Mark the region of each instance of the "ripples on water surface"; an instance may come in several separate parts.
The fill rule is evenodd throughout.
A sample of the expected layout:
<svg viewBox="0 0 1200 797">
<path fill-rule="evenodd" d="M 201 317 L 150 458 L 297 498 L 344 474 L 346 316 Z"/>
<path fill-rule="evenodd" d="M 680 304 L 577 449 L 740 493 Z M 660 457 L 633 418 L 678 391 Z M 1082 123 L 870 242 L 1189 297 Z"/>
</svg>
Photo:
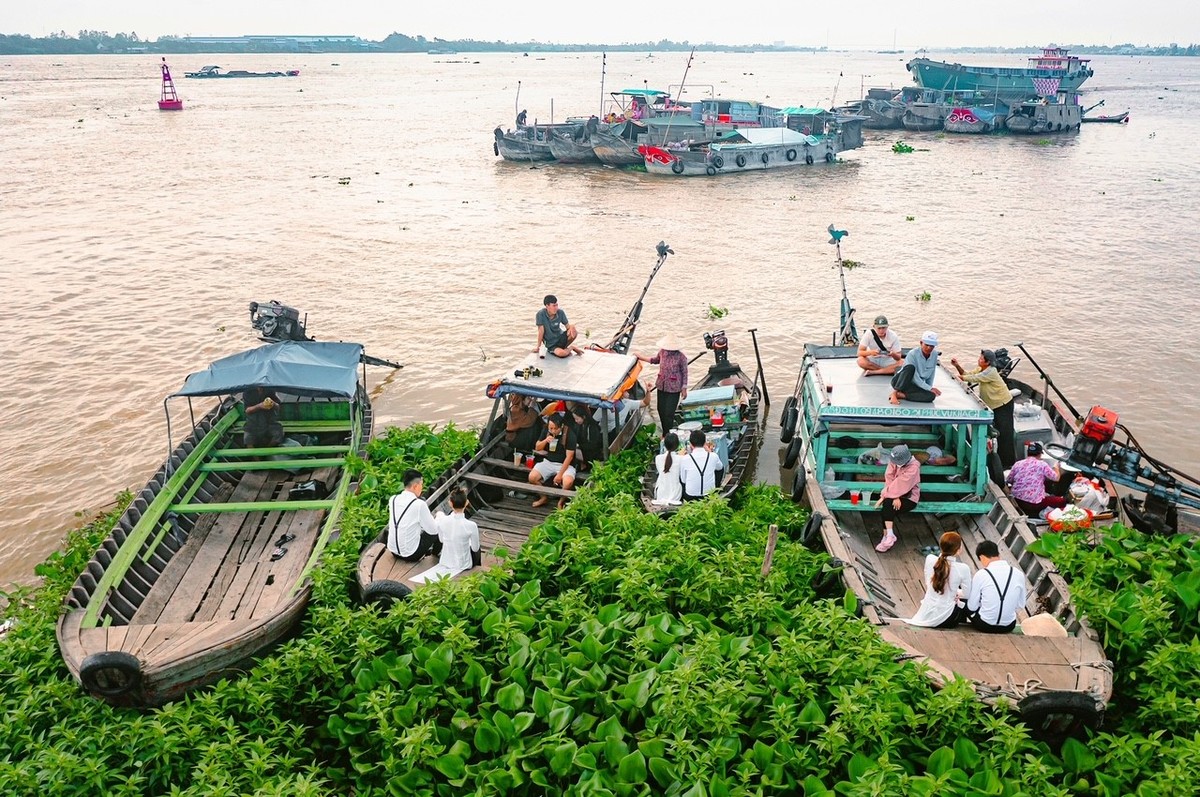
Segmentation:
<svg viewBox="0 0 1200 797">
<path fill-rule="evenodd" d="M 600 54 L 440 56 L 304 55 L 174 57 L 177 75 L 211 61 L 230 68 L 303 70 L 296 79 L 177 81 L 186 111 L 157 112 L 158 70 L 154 56 L 0 58 L 0 294 L 0 497 L 0 582 L 26 581 L 83 509 L 96 509 L 122 488 L 139 488 L 167 453 L 161 399 L 209 361 L 252 345 L 246 303 L 277 299 L 307 311 L 316 336 L 363 341 L 371 352 L 408 363 L 376 399 L 381 423 L 482 421 L 489 408 L 481 388 L 534 343 L 532 320 L 544 293 L 555 292 L 577 326 L 606 341 L 644 284 L 661 238 L 676 249 L 650 291 L 637 341 L 646 349 L 668 329 L 693 341 L 717 323 L 731 331 L 735 359 L 753 359 L 743 329 L 757 327 L 775 407 L 793 384 L 802 342 L 827 339 L 835 323 L 839 288 L 824 230 L 831 222 L 851 231 L 843 254 L 866 265 L 850 273 L 850 295 L 864 318 L 885 312 L 907 346 L 927 327 L 940 330 L 945 354 L 968 358 L 979 348 L 1023 341 L 1080 409 L 1098 402 L 1117 410 L 1153 454 L 1189 472 L 1200 471 L 1196 409 L 1200 386 L 1200 279 L 1197 272 L 1200 159 L 1200 60 L 1096 57 L 1085 105 L 1105 97 L 1108 113 L 1131 108 L 1129 126 L 1097 125 L 1054 139 L 877 132 L 839 164 L 707 180 L 661 178 L 594 167 L 510 164 L 493 157 L 490 130 L 511 124 L 518 85 L 531 120 L 594 112 L 599 105 Z M 704 54 L 690 67 L 689 85 L 780 105 L 845 101 L 867 85 L 906 84 L 903 57 L 868 54 Z M 610 54 L 605 91 L 644 84 L 664 89 L 683 77 L 684 55 Z M 721 323 L 705 319 L 709 303 L 730 308 Z M 919 151 L 893 155 L 890 144 L 901 136 Z M 388 375 L 374 368 L 375 390 Z"/>
</svg>

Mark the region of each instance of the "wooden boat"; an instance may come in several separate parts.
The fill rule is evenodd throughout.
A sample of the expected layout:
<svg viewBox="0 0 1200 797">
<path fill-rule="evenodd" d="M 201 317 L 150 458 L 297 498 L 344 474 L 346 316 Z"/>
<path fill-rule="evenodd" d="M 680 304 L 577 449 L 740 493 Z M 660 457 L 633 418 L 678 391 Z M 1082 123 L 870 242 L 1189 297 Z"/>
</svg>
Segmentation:
<svg viewBox="0 0 1200 797">
<path fill-rule="evenodd" d="M 934 383 L 942 392 L 934 404 L 889 404 L 890 380 L 862 376 L 856 362 L 856 346 L 807 344 L 794 394 L 785 407 L 785 417 L 797 419 L 789 455 L 796 451 L 793 496 L 811 507 L 813 514 L 803 533 L 805 541 L 821 545 L 841 566 L 841 582 L 856 595 L 862 614 L 885 640 L 902 650 L 904 657 L 922 661 L 934 683 L 942 686 L 957 676 L 970 680 L 979 698 L 989 703 L 1003 697 L 1013 702 L 1032 733 L 1051 740 L 1097 725 L 1112 692 L 1112 671 L 1096 632 L 1075 612 L 1066 584 L 1050 562 L 1028 550 L 1036 538 L 1026 519 L 987 474 L 987 428 L 993 413 L 940 365 Z M 937 629 L 910 626 L 901 619 L 915 615 L 923 595 L 923 555 L 950 529 L 964 538 L 959 559 L 978 569 L 973 550 L 981 540 L 995 541 L 1002 557 L 1026 576 L 1029 598 L 1017 617 L 1022 623 L 1038 613 L 1048 613 L 1067 631 L 1065 636 L 982 634 L 968 627 Z M 882 489 L 883 465 L 860 463 L 860 456 L 879 445 L 887 448 L 903 442 L 916 451 L 932 445 L 956 456 L 955 464 L 922 467 L 922 499 L 916 510 L 896 520 L 899 542 L 887 553 L 875 552 L 881 525 L 871 497 Z"/>
<path fill-rule="evenodd" d="M 752 459 L 757 451 L 766 408 L 769 403 L 754 331 L 750 330 L 759 366 L 752 379 L 737 363 L 729 363 L 727 339 L 723 330 L 705 335 L 706 349 L 713 351 L 714 361 L 702 378 L 689 388 L 687 398 L 681 401 L 677 418 L 683 423 L 699 423 L 723 462 L 721 481 L 715 493 L 729 499 L 752 469 Z M 668 515 L 678 510 L 678 506 L 655 503 L 654 490 L 658 475 L 655 463 L 650 461 L 643 479 L 642 502 L 647 511 L 661 515 Z M 682 445 L 686 445 L 687 434 L 677 430 Z"/>
<path fill-rule="evenodd" d="M 576 491 L 529 483 L 528 476 L 535 455 L 506 443 L 504 407 L 510 394 L 539 402 L 544 415 L 563 402 L 582 403 L 595 411 L 602 433 L 603 450 L 607 456 L 625 449 L 645 422 L 646 415 L 638 377 L 642 363 L 629 352 L 648 288 L 671 250 L 662 242 L 657 245 L 658 259 L 642 293 L 607 347 L 585 349 L 582 355 L 567 358 L 527 356 L 487 386 L 486 394 L 495 402 L 476 453 L 463 458 L 427 487 L 424 497 L 432 512 L 449 511 L 448 495 L 459 486 L 469 494 L 467 516 L 479 526 L 482 568 L 496 564 L 495 550 L 501 546 L 512 552 L 525 542 L 533 528 L 542 523 L 553 510 L 553 500 L 540 507 L 531 507 L 530 496 L 570 500 Z M 406 562 L 386 550 L 386 527 L 361 553 L 355 578 L 359 597 L 365 603 L 389 604 L 427 583 L 426 576 L 439 563 L 433 555 L 416 562 Z M 586 484 L 586 472 L 577 476 L 576 485 Z M 463 577 L 477 571 L 473 568 L 455 576 Z"/>
<path fill-rule="evenodd" d="M 207 65 L 194 72 L 185 72 L 185 78 L 202 79 L 251 78 L 272 77 L 292 77 L 299 76 L 299 70 L 274 71 L 266 72 L 252 72 L 244 70 L 223 70 L 217 65 Z"/>
<path fill-rule="evenodd" d="M 598 163 L 599 161 L 593 149 L 591 137 L 598 130 L 598 122 L 594 116 L 586 122 L 578 125 L 572 129 L 554 132 L 548 139 L 550 151 L 555 160 L 564 163 Z"/>
<path fill-rule="evenodd" d="M 494 153 L 505 160 L 523 162 L 549 161 L 555 159 L 549 147 L 550 131 L 548 127 L 526 126 L 506 131 L 499 127 L 494 128 Z"/>
<path fill-rule="evenodd" d="M 1082 118 L 1082 123 L 1111 123 L 1120 124 L 1129 122 L 1129 111 L 1125 111 L 1121 113 L 1113 115 L 1101 115 L 1089 116 L 1085 114 Z"/>
<path fill-rule="evenodd" d="M 1088 60 L 1069 55 L 1065 48 L 1046 47 L 1040 55 L 1030 57 L 1026 68 L 968 66 L 957 63 L 940 62 L 925 58 L 915 58 L 906 65 L 918 86 L 943 91 L 949 89 L 979 91 L 1006 102 L 1019 102 L 1051 85 L 1050 93 L 1060 90 L 1076 91 L 1093 73 Z"/>
<path fill-rule="evenodd" d="M 1034 100 L 1028 100 L 1013 106 L 1006 120 L 1006 125 L 1009 130 L 1016 133 L 1033 134 L 1061 133 L 1079 130 L 1083 116 L 1077 93 L 1059 92 Z"/>
<path fill-rule="evenodd" d="M 167 398 L 186 397 L 193 428 L 127 509 L 67 595 L 56 635 L 68 670 L 91 693 L 118 705 L 153 706 L 178 698 L 187 691 L 228 675 L 295 629 L 310 599 L 310 575 L 337 525 L 344 500 L 353 487 L 345 469 L 348 454 L 362 454 L 372 428 L 371 405 L 358 369 L 364 355 L 358 343 L 283 341 L 223 358 L 189 376 L 180 390 Z M 279 397 L 280 419 L 288 438 L 281 447 L 253 448 L 243 447 L 244 406 L 238 395 L 253 388 L 268 389 Z M 216 396 L 218 404 L 196 421 L 193 400 Z"/>
</svg>

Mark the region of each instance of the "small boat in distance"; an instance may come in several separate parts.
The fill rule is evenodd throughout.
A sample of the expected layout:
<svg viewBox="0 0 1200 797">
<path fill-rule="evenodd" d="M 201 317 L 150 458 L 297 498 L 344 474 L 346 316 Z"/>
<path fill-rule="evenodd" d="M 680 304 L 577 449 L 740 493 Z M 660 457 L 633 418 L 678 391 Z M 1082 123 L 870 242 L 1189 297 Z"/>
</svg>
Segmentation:
<svg viewBox="0 0 1200 797">
<path fill-rule="evenodd" d="M 1129 122 L 1129 111 L 1125 111 L 1121 113 L 1113 115 L 1101 115 L 1089 116 L 1085 114 L 1082 119 L 1082 123 L 1107 123 L 1124 124 Z"/>
<path fill-rule="evenodd" d="M 183 110 L 183 101 L 178 97 L 168 65 L 163 56 L 161 66 L 161 74 L 162 78 L 160 99 L 158 103 L 159 110 Z"/>
<path fill-rule="evenodd" d="M 230 78 L 284 77 L 292 77 L 299 76 L 300 70 L 261 72 L 252 72 L 244 70 L 222 70 L 218 65 L 207 65 L 194 72 L 185 72 L 185 78 L 207 79 Z"/>
</svg>

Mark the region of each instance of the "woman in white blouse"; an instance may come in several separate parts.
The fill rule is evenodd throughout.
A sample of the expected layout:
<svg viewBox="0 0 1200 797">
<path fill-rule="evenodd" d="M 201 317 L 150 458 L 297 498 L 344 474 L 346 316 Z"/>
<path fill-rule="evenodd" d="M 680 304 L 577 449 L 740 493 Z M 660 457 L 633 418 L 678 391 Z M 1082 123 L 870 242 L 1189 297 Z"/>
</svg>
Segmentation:
<svg viewBox="0 0 1200 797">
<path fill-rule="evenodd" d="M 926 557 L 923 582 L 926 586 L 925 594 L 915 615 L 904 621 L 910 624 L 925 627 L 947 628 L 954 627 L 965 618 L 966 610 L 959 600 L 965 600 L 970 588 L 971 574 L 968 566 L 955 559 L 962 547 L 962 538 L 958 533 L 950 531 L 943 534 L 939 541 L 940 555 L 930 554 Z"/>
</svg>

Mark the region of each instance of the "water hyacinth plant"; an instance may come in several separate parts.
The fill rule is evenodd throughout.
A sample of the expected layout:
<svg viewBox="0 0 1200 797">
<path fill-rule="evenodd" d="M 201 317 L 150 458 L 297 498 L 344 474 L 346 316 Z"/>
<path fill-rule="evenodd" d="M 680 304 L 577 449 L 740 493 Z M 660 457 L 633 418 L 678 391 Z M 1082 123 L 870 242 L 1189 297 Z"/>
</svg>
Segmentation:
<svg viewBox="0 0 1200 797">
<path fill-rule="evenodd" d="M 5 612 L 19 621 L 0 645 L 0 793 L 22 795 L 608 794 L 613 795 L 1161 795 L 1197 793 L 1200 596 L 1200 554 L 1191 538 L 1150 538 L 1116 528 L 1093 550 L 1079 534 L 1040 543 L 1071 582 L 1077 601 L 1106 635 L 1119 690 L 1107 729 L 1084 742 L 1069 739 L 1057 752 L 1031 740 L 1012 714 L 986 708 L 963 680 L 934 692 L 920 667 L 901 658 L 840 599 L 819 600 L 812 586 L 832 564 L 794 541 L 807 514 L 772 487 L 745 487 L 730 504 L 714 499 L 689 504 L 667 521 L 640 511 L 636 497 L 653 436 L 601 466 L 568 509 L 554 514 L 500 569 L 419 590 L 384 613 L 352 603 L 347 589 L 360 546 L 382 526 L 381 506 L 404 468 L 417 465 L 430 480 L 476 445 L 470 432 L 418 426 L 388 432 L 357 466 L 362 489 L 347 508 L 341 536 L 327 551 L 302 633 L 234 678 L 154 711 L 118 709 L 84 695 L 65 671 L 54 644 L 54 622 L 63 595 L 120 510 L 71 535 L 64 549 L 39 569 L 43 585 L 9 595 Z M 772 569 L 761 575 L 767 531 L 773 522 L 781 531 Z"/>
</svg>

